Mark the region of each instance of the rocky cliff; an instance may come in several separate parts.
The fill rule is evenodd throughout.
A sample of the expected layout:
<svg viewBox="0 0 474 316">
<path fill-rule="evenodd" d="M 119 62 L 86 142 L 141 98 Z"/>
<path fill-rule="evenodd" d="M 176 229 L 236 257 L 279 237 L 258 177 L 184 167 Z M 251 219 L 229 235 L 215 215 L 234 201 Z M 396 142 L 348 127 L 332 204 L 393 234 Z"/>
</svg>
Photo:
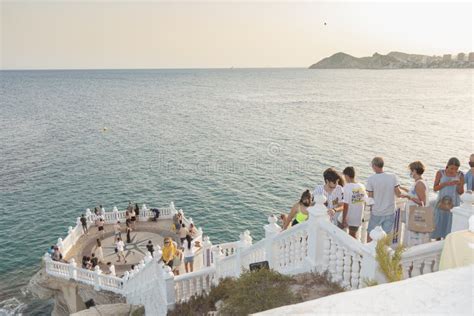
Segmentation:
<svg viewBox="0 0 474 316">
<path fill-rule="evenodd" d="M 125 303 L 125 298 L 120 295 L 106 291 L 95 291 L 93 286 L 87 285 L 71 280 L 65 280 L 48 275 L 43 267 L 33 276 L 28 285 L 28 290 L 39 299 L 44 300 L 53 299 L 54 303 L 53 316 L 66 316 L 86 309 L 85 301 L 86 302 L 93 298 L 95 305 Z"/>
<path fill-rule="evenodd" d="M 391 52 L 386 55 L 375 53 L 371 56 L 358 58 L 342 52 L 339 52 L 329 57 L 325 58 L 309 67 L 311 69 L 390 69 L 413 68 L 474 68 L 474 63 L 472 62 L 455 60 L 453 59 L 448 59 L 438 56 L 433 56 L 410 54 L 399 52 Z"/>
</svg>

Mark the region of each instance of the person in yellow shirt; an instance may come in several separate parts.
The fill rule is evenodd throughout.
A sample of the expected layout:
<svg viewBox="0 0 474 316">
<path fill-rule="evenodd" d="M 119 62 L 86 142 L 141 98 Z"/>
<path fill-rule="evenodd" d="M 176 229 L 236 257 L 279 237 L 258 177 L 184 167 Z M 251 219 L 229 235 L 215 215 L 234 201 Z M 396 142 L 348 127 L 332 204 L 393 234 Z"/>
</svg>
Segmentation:
<svg viewBox="0 0 474 316">
<path fill-rule="evenodd" d="M 167 236 L 164 240 L 164 245 L 162 249 L 162 259 L 164 263 L 168 265 L 172 270 L 173 268 L 173 260 L 176 254 L 176 248 L 171 238 Z"/>
</svg>

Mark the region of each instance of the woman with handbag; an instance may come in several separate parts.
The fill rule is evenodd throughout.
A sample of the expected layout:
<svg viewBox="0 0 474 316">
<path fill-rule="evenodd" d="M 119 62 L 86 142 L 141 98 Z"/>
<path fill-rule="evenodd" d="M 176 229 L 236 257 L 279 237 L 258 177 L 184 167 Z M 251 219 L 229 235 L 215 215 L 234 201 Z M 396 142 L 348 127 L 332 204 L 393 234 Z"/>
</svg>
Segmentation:
<svg viewBox="0 0 474 316">
<path fill-rule="evenodd" d="M 433 188 L 435 192 L 438 192 L 438 196 L 435 208 L 435 230 L 430 237 L 439 240 L 446 237 L 451 232 L 452 218 L 452 208 L 460 205 L 460 196 L 464 191 L 464 175 L 459 171 L 460 165 L 459 159 L 452 157 L 454 158 L 450 158 L 445 169 L 442 169 L 437 172 Z"/>
<path fill-rule="evenodd" d="M 431 232 L 419 232 L 410 229 L 409 225 L 410 211 L 417 207 L 429 207 L 429 188 L 426 182 L 422 177 L 425 170 L 425 167 L 421 161 L 416 161 L 409 164 L 410 176 L 414 181 L 412 187 L 408 190 L 402 187 L 400 189 L 408 193 L 401 196 L 408 199 L 405 208 L 406 217 L 405 222 L 407 224 L 404 239 L 404 244 L 408 247 L 430 242 L 430 236 Z M 432 232 L 434 223 L 428 223 Z"/>
</svg>

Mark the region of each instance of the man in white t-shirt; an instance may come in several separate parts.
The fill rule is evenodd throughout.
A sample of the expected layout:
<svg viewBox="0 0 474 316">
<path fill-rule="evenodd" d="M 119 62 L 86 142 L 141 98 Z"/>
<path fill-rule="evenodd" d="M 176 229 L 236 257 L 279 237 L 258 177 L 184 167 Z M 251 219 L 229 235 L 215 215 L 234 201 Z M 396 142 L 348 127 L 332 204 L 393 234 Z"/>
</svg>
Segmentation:
<svg viewBox="0 0 474 316">
<path fill-rule="evenodd" d="M 353 238 L 357 238 L 356 235 L 362 223 L 363 212 L 365 207 L 365 203 L 367 198 L 366 190 L 364 185 L 355 181 L 355 169 L 352 167 L 346 167 L 343 171 L 346 183 L 343 188 L 343 197 L 344 207 L 343 211 L 342 224 L 344 228 L 349 227 L 349 233 Z"/>
<path fill-rule="evenodd" d="M 382 228 L 387 234 L 392 232 L 394 226 L 395 214 L 395 198 L 401 196 L 402 194 L 399 188 L 399 182 L 397 177 L 393 174 L 384 172 L 384 161 L 382 157 L 376 157 L 372 159 L 372 168 L 375 173 L 368 178 L 366 187 L 369 197 L 373 198 L 374 202 L 368 226 L 367 235 L 367 242 L 371 241 L 369 234 L 376 226 L 381 226 Z"/>
</svg>

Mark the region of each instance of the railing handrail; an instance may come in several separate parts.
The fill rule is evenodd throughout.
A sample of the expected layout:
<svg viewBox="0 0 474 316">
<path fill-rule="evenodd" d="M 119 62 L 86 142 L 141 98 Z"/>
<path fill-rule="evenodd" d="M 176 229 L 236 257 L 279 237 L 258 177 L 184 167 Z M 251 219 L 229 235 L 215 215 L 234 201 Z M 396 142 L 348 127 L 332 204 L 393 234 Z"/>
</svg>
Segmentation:
<svg viewBox="0 0 474 316">
<path fill-rule="evenodd" d="M 402 261 L 411 259 L 415 259 L 418 257 L 423 257 L 427 255 L 431 255 L 434 253 L 439 253 L 443 250 L 444 240 L 439 240 L 441 241 L 436 241 L 423 244 L 411 247 L 406 250 L 402 253 Z"/>
<path fill-rule="evenodd" d="M 215 273 L 216 272 L 216 268 L 211 266 L 211 267 L 202 268 L 202 269 L 195 271 L 179 275 L 174 277 L 174 281 L 177 282 L 185 281 L 190 280 L 203 276 Z"/>
<path fill-rule="evenodd" d="M 287 229 L 283 231 L 282 231 L 273 237 L 273 241 L 275 242 L 281 240 L 279 239 L 284 239 L 302 230 L 308 229 L 309 223 L 310 222 L 306 221 L 305 222 L 297 224 L 297 225 L 290 227 Z"/>
<path fill-rule="evenodd" d="M 348 249 L 362 256 L 363 255 L 372 254 L 367 246 L 367 245 L 352 237 L 348 234 L 342 231 L 340 228 L 328 221 L 319 221 L 318 223 L 319 227 L 328 233 L 339 242 Z"/>
<path fill-rule="evenodd" d="M 266 241 L 265 237 L 257 242 L 247 247 L 243 248 L 241 252 L 241 256 L 245 256 L 251 253 L 256 250 L 260 250 L 261 248 L 265 247 Z"/>
</svg>

